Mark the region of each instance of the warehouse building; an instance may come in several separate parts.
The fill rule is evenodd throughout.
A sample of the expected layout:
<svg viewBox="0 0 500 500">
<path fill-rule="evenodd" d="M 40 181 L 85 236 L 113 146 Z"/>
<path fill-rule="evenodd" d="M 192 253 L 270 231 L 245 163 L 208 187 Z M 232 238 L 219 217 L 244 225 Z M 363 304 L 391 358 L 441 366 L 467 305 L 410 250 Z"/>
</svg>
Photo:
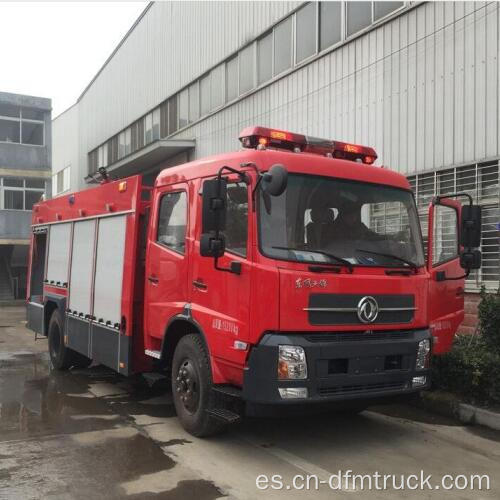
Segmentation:
<svg viewBox="0 0 500 500">
<path fill-rule="evenodd" d="M 27 259 L 30 240 L 31 213 L 32 207 L 44 194 L 50 192 L 51 168 L 51 99 L 0 92 L 0 301 L 24 297 L 26 292 L 26 279 Z"/>
<path fill-rule="evenodd" d="M 427 205 L 434 193 L 467 192 L 484 207 L 482 248 L 484 257 L 484 267 L 467 281 L 468 292 L 476 293 L 483 284 L 493 290 L 499 285 L 499 159 L 500 155 L 499 94 L 499 2 L 160 2 L 150 3 L 74 105 L 54 120 L 54 194 L 85 188 L 97 180 L 99 167 L 105 167 L 112 176 L 121 177 L 141 171 L 151 183 L 160 169 L 189 160 L 238 148 L 238 131 L 249 125 L 260 125 L 373 146 L 379 155 L 378 165 L 385 165 L 406 175 L 414 188 L 425 234 Z"/>
</svg>

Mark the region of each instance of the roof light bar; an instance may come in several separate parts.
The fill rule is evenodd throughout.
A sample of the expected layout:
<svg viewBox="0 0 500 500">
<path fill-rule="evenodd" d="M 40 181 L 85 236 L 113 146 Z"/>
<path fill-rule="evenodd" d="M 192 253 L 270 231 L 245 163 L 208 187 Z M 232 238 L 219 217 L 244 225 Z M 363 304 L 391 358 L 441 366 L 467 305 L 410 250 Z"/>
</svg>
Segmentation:
<svg viewBox="0 0 500 500">
<path fill-rule="evenodd" d="M 317 138 L 275 129 L 266 128 L 258 127 L 248 127 L 241 132 L 239 138 L 244 148 L 251 148 L 264 149 L 267 147 L 292 151 L 297 151 L 329 156 L 336 158 L 340 158 L 352 161 L 360 161 L 371 166 L 378 157 L 374 149 L 370 147 L 354 144 Z"/>
</svg>

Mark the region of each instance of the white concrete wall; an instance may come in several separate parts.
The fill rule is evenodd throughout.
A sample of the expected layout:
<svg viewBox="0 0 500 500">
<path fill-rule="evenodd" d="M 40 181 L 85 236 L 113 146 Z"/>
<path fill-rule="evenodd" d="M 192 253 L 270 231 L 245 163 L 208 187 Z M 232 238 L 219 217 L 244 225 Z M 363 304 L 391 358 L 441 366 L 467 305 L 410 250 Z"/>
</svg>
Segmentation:
<svg viewBox="0 0 500 500">
<path fill-rule="evenodd" d="M 70 168 L 70 183 L 72 191 L 82 189 L 87 186 L 84 179 L 87 167 L 86 162 L 80 158 L 84 155 L 80 155 L 79 132 L 79 105 L 76 104 L 70 108 L 56 118 L 53 122 L 52 132 L 53 136 L 53 151 L 52 174 L 55 174 L 69 166 Z M 53 192 L 55 192 L 55 186 L 53 186 Z"/>
</svg>

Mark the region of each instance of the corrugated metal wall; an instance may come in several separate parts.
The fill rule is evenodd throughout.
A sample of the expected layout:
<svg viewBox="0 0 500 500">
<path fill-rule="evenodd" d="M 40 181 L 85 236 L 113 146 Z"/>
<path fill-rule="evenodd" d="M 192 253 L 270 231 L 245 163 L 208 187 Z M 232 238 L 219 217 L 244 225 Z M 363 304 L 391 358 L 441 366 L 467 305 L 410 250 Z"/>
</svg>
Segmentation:
<svg viewBox="0 0 500 500">
<path fill-rule="evenodd" d="M 420 4 L 396 18 L 208 117 L 179 133 L 177 137 L 196 138 L 196 157 L 236 149 L 238 132 L 248 124 L 262 124 L 325 137 L 368 144 L 377 150 L 380 162 L 407 174 L 500 156 L 499 97 L 499 2 L 429 2 Z M 151 7 L 79 102 L 79 166 L 82 178 L 86 173 L 88 152 L 237 49 L 296 7 L 301 2 L 158 2 Z M 55 149 L 62 146 L 56 140 Z"/>
<path fill-rule="evenodd" d="M 379 162 L 406 174 L 495 157 L 499 155 L 499 4 L 495 2 L 430 2 L 421 5 L 401 16 L 321 58 L 184 132 L 178 136 L 197 138 L 197 157 L 234 149 L 239 130 L 249 124 L 262 124 L 329 138 L 356 142 L 373 146 L 379 154 Z"/>
<path fill-rule="evenodd" d="M 86 162 L 86 153 L 129 124 L 185 85 L 222 60 L 282 17 L 301 2 L 193 2 L 158 2 L 153 4 L 81 99 L 79 103 L 80 115 L 81 159 Z"/>
</svg>

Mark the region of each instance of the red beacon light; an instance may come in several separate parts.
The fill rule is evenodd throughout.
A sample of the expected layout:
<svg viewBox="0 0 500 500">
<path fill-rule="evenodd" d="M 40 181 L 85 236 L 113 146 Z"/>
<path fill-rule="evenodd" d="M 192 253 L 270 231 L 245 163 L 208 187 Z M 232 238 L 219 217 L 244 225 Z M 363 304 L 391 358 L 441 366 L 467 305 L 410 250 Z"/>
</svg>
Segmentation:
<svg viewBox="0 0 500 500">
<path fill-rule="evenodd" d="M 332 141 L 303 135 L 280 130 L 261 127 L 248 127 L 241 132 L 239 138 L 243 147 L 248 148 L 265 149 L 268 147 L 278 149 L 283 149 L 296 152 L 304 152 L 360 162 L 370 165 L 374 163 L 377 158 L 377 154 L 373 148 L 365 146 L 337 141 Z"/>
</svg>

